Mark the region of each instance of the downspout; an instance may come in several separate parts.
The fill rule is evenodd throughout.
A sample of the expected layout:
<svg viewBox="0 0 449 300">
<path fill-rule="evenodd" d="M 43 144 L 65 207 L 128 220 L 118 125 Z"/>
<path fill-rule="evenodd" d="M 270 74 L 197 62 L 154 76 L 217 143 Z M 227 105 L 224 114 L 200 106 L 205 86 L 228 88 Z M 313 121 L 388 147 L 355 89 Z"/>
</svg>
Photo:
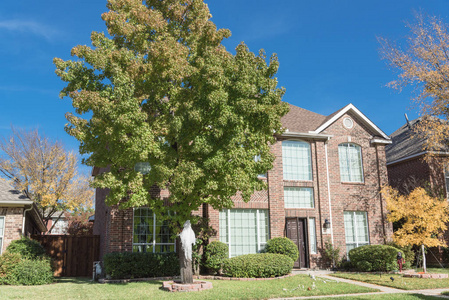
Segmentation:
<svg viewBox="0 0 449 300">
<path fill-rule="evenodd" d="M 31 210 L 32 210 L 33 206 L 32 205 L 27 209 L 24 208 L 23 216 L 22 231 L 22 236 L 25 236 L 25 228 L 26 212 L 27 212 Z"/>
<path fill-rule="evenodd" d="M 328 155 L 328 151 L 327 144 L 330 138 L 328 138 L 325 142 L 325 149 L 326 169 L 327 179 L 328 195 L 329 215 L 330 221 L 331 241 L 332 244 L 334 244 L 333 231 L 332 209 L 331 202 L 331 198 L 330 181 L 329 170 Z"/>
</svg>

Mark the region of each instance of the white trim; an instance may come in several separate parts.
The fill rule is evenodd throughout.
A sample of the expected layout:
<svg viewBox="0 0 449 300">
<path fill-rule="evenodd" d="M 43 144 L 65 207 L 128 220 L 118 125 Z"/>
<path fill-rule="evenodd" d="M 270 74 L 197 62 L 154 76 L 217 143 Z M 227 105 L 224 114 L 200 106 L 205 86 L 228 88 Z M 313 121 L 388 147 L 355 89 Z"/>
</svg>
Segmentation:
<svg viewBox="0 0 449 300">
<path fill-rule="evenodd" d="M 257 251 L 259 252 L 261 251 L 260 238 L 260 222 L 259 209 L 256 209 L 256 219 L 257 227 L 256 225 L 257 243 Z"/>
<path fill-rule="evenodd" d="M 331 243 L 334 244 L 333 231 L 332 209 L 331 200 L 330 180 L 329 172 L 328 153 L 327 143 L 326 141 L 324 145 L 325 147 L 325 151 L 326 169 L 327 179 L 328 199 L 329 211 L 330 225 Z M 322 226 L 321 223 L 320 226 Z"/>
<path fill-rule="evenodd" d="M 433 154 L 441 155 L 445 155 L 449 156 L 449 152 L 435 151 L 426 151 L 428 150 L 424 151 L 414 154 L 398 159 L 391 162 L 387 162 L 386 164 L 387 166 L 393 164 L 400 162 L 417 157 L 428 153 Z"/>
<path fill-rule="evenodd" d="M 373 138 L 370 142 L 373 144 L 392 144 L 392 141 L 390 140 L 386 140 L 377 138 Z"/>
<path fill-rule="evenodd" d="M 33 203 L 33 201 L 31 200 L 0 200 L 0 204 L 4 205 L 8 205 L 12 207 L 22 206 L 27 205 L 32 205 Z"/>
<path fill-rule="evenodd" d="M 308 132 L 310 133 L 294 132 L 286 131 L 280 136 L 283 137 L 288 137 L 305 138 L 322 139 L 326 139 L 326 140 L 332 137 L 333 137 L 333 135 L 323 134 L 319 134 Z"/>
<path fill-rule="evenodd" d="M 231 218 L 230 209 L 227 209 L 227 230 L 228 244 L 229 254 L 229 258 L 231 258 Z"/>
<path fill-rule="evenodd" d="M 370 120 L 359 110 L 351 103 L 350 103 L 330 119 L 319 127 L 314 131 L 309 131 L 309 133 L 314 134 L 318 134 L 320 133 L 329 126 L 346 113 L 350 110 L 351 110 L 363 121 L 375 131 L 387 140 L 391 139 L 379 128 Z"/>
<path fill-rule="evenodd" d="M 4 244 L 5 227 L 6 223 L 6 216 L 2 215 L 1 217 L 0 215 L 0 219 L 3 219 L 3 231 L 1 236 L 0 234 L 0 240 L 1 238 L 0 245 L 0 256 L 2 253 L 2 248 Z"/>
</svg>

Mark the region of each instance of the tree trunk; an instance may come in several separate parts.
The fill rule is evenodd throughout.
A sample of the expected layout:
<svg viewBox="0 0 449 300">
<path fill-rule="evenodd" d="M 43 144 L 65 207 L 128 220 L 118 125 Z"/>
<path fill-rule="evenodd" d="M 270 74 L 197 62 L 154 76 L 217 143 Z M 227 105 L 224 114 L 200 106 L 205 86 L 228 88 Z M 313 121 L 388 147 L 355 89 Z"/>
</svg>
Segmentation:
<svg viewBox="0 0 449 300">
<path fill-rule="evenodd" d="M 425 248 L 425 247 L 423 244 L 421 247 L 423 259 L 423 272 L 426 273 L 427 273 L 426 264 Z"/>
<path fill-rule="evenodd" d="M 179 251 L 180 272 L 181 278 L 181 283 L 184 284 L 188 284 L 193 283 L 193 279 L 192 260 L 187 258 L 186 259 L 184 252 L 181 239 L 179 239 L 179 246 L 180 244 Z"/>
</svg>

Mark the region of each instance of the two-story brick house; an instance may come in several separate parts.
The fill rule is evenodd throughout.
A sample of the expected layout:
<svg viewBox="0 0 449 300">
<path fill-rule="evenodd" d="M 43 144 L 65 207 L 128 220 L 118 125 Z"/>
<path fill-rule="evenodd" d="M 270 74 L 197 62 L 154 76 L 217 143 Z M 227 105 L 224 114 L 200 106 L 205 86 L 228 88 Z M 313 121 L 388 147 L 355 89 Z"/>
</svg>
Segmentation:
<svg viewBox="0 0 449 300">
<path fill-rule="evenodd" d="M 254 194 L 247 204 L 236 194 L 233 208 L 219 211 L 205 205 L 196 213 L 208 218 L 211 226 L 217 230 L 217 235 L 211 239 L 228 243 L 231 256 L 262 251 L 267 240 L 274 237 L 287 236 L 299 246 L 300 257 L 294 266 L 304 268 L 322 267 L 322 250 L 327 241 L 342 249 L 344 253 L 357 246 L 383 243 L 392 233 L 391 225 L 386 220 L 385 202 L 379 193 L 380 186 L 387 183 L 385 147 L 390 141 L 389 137 L 384 133 L 353 105 L 349 105 L 328 116 L 320 115 L 292 105 L 288 114 L 281 119 L 286 130 L 271 147 L 276 158 L 272 169 L 260 176 L 260 180 L 266 180 L 268 189 Z M 175 250 L 175 244 L 170 235 L 167 224 L 160 223 L 148 208 L 138 208 L 119 211 L 105 205 L 104 200 L 107 190 L 97 190 L 94 234 L 100 234 L 101 254 L 116 251 L 147 251 L 162 252 Z M 94 168 L 93 175 L 106 170 Z"/>
</svg>

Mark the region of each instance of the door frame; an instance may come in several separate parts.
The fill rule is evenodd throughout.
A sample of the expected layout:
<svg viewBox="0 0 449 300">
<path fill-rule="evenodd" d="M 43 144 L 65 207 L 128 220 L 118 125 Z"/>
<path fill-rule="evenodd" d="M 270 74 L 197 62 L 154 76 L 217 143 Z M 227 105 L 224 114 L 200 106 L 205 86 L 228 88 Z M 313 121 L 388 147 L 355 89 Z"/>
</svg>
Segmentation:
<svg viewBox="0 0 449 300">
<path fill-rule="evenodd" d="M 310 256 L 309 237 L 308 222 L 308 218 L 300 217 L 286 217 L 285 220 L 284 232 L 284 236 L 287 237 L 287 220 L 295 220 L 296 224 L 297 236 L 299 233 L 299 222 L 303 222 L 304 250 L 304 257 L 305 259 L 304 264 L 304 268 L 310 268 Z M 301 255 L 300 253 L 298 260 L 300 260 L 299 263 L 301 269 Z M 301 254 L 301 250 L 298 244 L 297 243 L 298 250 Z"/>
</svg>

